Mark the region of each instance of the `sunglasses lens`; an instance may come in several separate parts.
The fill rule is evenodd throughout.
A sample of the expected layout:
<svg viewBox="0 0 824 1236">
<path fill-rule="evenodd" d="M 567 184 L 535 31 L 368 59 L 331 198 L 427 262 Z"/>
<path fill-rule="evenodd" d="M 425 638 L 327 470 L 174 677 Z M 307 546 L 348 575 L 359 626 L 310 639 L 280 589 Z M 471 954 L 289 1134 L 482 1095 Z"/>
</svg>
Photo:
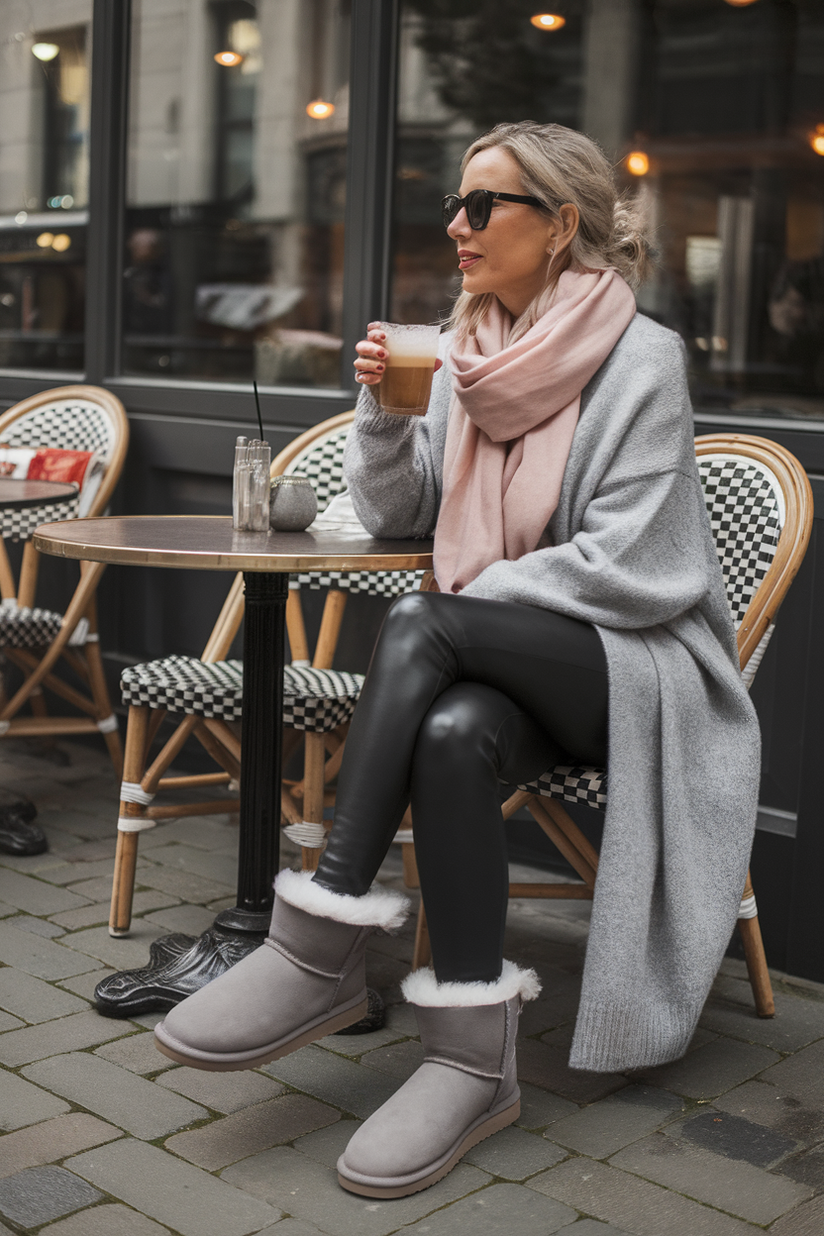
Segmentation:
<svg viewBox="0 0 824 1236">
<path fill-rule="evenodd" d="M 453 194 L 447 196 L 442 199 L 442 214 L 444 226 L 449 227 L 461 209 L 462 202 L 459 196 Z"/>
<path fill-rule="evenodd" d="M 488 200 L 486 193 L 482 190 L 473 190 L 465 198 L 465 206 L 470 227 L 474 230 L 483 230 L 488 223 L 491 204 Z"/>
</svg>

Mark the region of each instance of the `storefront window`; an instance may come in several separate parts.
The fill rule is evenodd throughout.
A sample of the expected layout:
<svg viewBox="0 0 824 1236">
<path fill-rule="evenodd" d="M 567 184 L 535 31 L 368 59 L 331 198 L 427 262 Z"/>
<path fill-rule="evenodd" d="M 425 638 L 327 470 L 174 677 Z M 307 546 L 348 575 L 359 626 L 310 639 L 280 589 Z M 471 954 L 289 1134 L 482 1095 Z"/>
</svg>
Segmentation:
<svg viewBox="0 0 824 1236">
<path fill-rule="evenodd" d="M 256 379 L 264 385 L 337 388 L 341 379 L 343 231 L 348 110 L 349 0 L 184 0 L 172 7 L 164 0 L 141 0 L 135 7 L 123 297 L 123 370 L 130 375 L 235 382 Z"/>
<path fill-rule="evenodd" d="M 653 0 L 562 0 L 551 24 L 535 25 L 535 4 L 514 0 L 504 7 L 491 0 L 469 5 L 462 0 L 403 0 L 399 103 L 392 315 L 400 321 L 430 320 L 445 313 L 458 286 L 453 248 L 439 224 L 437 204 L 442 194 L 457 188 L 459 156 L 474 136 L 501 120 L 531 119 L 575 126 L 595 137 L 619 166 L 623 188 L 641 196 L 654 228 L 660 259 L 657 273 L 638 294 L 639 309 L 681 333 L 688 348 L 695 405 L 699 408 L 795 417 L 824 417 L 824 17 L 824 0 Z"/>
<path fill-rule="evenodd" d="M 84 290 L 88 186 L 90 0 L 45 0 L 37 5 L 0 3 L 0 369 L 81 372 L 83 368 Z"/>
</svg>

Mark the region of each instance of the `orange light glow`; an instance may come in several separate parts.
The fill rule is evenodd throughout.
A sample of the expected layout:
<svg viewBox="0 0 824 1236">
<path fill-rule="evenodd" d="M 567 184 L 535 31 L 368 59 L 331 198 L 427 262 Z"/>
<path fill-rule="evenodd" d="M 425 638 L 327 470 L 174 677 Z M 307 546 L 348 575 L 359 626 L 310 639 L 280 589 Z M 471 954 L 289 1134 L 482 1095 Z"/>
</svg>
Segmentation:
<svg viewBox="0 0 824 1236">
<path fill-rule="evenodd" d="M 750 5 L 756 2 L 756 0 L 726 0 L 726 3 L 734 7 L 745 7 Z"/>
<path fill-rule="evenodd" d="M 54 239 L 54 235 L 49 232 L 42 232 L 36 239 L 36 243 L 38 247 L 47 248 L 52 246 Z"/>
<path fill-rule="evenodd" d="M 224 67 L 234 67 L 243 62 L 243 56 L 236 52 L 229 50 L 225 50 L 218 53 L 214 56 L 215 61 L 220 65 Z"/>
<path fill-rule="evenodd" d="M 625 162 L 627 169 L 632 175 L 639 176 L 643 176 L 647 174 L 649 170 L 649 159 L 646 153 L 639 151 L 634 151 L 627 155 Z"/>
<path fill-rule="evenodd" d="M 563 27 L 566 23 L 566 19 L 558 14 L 545 13 L 533 15 L 530 19 L 532 25 L 541 30 L 548 31 L 556 31 Z"/>
<path fill-rule="evenodd" d="M 810 143 L 814 152 L 821 156 L 824 156 L 824 134 L 814 134 Z"/>
<path fill-rule="evenodd" d="M 316 99 L 309 103 L 306 108 L 307 114 L 314 119 L 324 119 L 329 117 L 335 112 L 335 105 L 320 99 Z"/>
<path fill-rule="evenodd" d="M 66 234 L 59 234 L 54 237 L 51 248 L 58 252 L 65 252 L 71 245 L 71 238 Z"/>
</svg>

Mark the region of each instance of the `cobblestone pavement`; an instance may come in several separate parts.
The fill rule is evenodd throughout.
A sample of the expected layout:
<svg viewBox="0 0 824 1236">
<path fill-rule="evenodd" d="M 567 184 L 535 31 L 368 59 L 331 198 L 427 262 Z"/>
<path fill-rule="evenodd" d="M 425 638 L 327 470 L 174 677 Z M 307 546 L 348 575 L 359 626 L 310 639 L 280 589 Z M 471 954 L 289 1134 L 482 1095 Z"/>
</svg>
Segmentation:
<svg viewBox="0 0 824 1236">
<path fill-rule="evenodd" d="M 542 997 L 524 1010 L 519 1058 L 523 1105 L 520 1122 L 478 1145 L 442 1183 L 409 1198 L 381 1203 L 348 1195 L 335 1183 L 334 1162 L 356 1126 L 418 1066 L 421 1052 L 411 1011 L 400 1002 L 399 983 L 408 969 L 413 931 L 376 938 L 368 960 L 370 980 L 390 1002 L 386 1029 L 364 1037 L 332 1037 L 255 1072 L 212 1074 L 174 1066 L 152 1047 L 153 1015 L 122 1022 L 99 1017 L 89 1002 L 96 982 L 114 969 L 144 963 L 151 940 L 170 931 L 200 932 L 218 909 L 232 904 L 237 833 L 229 816 L 181 820 L 141 835 L 136 916 L 131 938 L 113 940 L 107 929 L 117 791 L 109 765 L 94 747 L 62 745 L 50 756 L 19 742 L 0 746 L 1 783 L 31 794 L 50 837 L 50 853 L 22 860 L 0 855 L 0 1234 L 42 1232 L 55 1236 L 240 1236 L 263 1232 L 281 1236 L 381 1236 L 401 1230 L 433 1236 L 540 1236 L 563 1231 L 575 1236 L 733 1236 L 768 1231 L 776 1236 L 817 1236 L 824 1231 L 824 988 L 775 976 L 778 1014 L 771 1022 L 756 1019 L 741 966 L 725 963 L 690 1051 L 681 1062 L 642 1073 L 605 1076 L 572 1072 L 566 1065 L 587 930 L 586 903 L 512 903 L 506 953 L 540 970 Z M 400 888 L 400 862 L 391 855 L 382 878 Z"/>
</svg>

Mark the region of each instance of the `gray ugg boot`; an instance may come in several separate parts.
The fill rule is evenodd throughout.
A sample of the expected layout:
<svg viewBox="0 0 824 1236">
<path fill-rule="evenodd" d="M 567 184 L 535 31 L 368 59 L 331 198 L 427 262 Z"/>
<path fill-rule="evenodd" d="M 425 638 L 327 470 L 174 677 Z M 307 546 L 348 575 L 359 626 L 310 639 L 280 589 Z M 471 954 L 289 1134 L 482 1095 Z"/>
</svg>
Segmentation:
<svg viewBox="0 0 824 1236">
<path fill-rule="evenodd" d="M 518 1018 L 522 1002 L 536 997 L 541 987 L 535 973 L 505 961 L 501 978 L 495 983 L 438 983 L 432 970 L 419 970 L 408 976 L 403 985 L 404 997 L 414 1005 L 426 1060 L 411 1078 L 356 1131 L 337 1163 L 339 1183 L 348 1191 L 371 1197 L 394 1198 L 417 1192 L 442 1179 L 471 1147 L 516 1120 L 520 1113 L 520 1096 L 516 1074 L 515 1046 Z"/>
<path fill-rule="evenodd" d="M 368 936 L 377 928 L 391 930 L 401 925 L 409 908 L 407 899 L 396 893 L 376 887 L 360 897 L 339 895 L 312 881 L 312 873 L 284 870 L 279 874 L 269 936 L 259 949 L 172 1009 L 154 1031 L 157 1048 L 176 1062 L 205 1070 L 230 1071 L 257 1067 L 356 1022 L 367 1012 L 364 952 Z"/>
</svg>

